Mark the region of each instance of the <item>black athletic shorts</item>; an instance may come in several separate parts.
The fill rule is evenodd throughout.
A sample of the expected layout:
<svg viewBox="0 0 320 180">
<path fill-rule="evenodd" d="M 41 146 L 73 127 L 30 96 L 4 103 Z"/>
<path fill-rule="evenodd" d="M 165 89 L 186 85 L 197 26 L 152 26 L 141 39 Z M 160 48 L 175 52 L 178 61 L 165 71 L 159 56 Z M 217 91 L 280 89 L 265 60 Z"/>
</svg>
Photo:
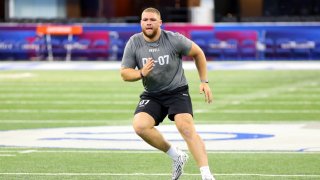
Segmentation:
<svg viewBox="0 0 320 180">
<path fill-rule="evenodd" d="M 154 118 L 156 126 L 160 124 L 168 114 L 168 116 L 169 120 L 174 121 L 174 116 L 177 114 L 184 113 L 188 113 L 192 115 L 193 116 L 192 104 L 191 99 L 189 93 L 188 86 L 183 86 L 171 91 L 158 93 L 153 93 L 143 92 L 140 96 L 140 101 L 137 106 L 135 113 L 136 114 L 140 112 L 145 112 L 152 116 Z"/>
</svg>

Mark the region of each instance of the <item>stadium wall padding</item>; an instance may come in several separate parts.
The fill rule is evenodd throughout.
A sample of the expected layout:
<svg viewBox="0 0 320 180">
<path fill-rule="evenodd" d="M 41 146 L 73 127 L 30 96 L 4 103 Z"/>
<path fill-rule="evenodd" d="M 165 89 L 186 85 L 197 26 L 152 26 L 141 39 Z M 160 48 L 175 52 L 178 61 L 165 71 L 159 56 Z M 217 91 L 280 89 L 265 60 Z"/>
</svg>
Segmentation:
<svg viewBox="0 0 320 180">
<path fill-rule="evenodd" d="M 320 23 L 228 23 L 208 25 L 198 25 L 187 23 L 168 23 L 162 25 L 162 29 L 178 32 L 188 37 L 198 44 L 204 51 L 208 60 L 216 60 L 220 61 L 227 60 L 320 60 Z M 83 31 L 80 35 L 73 35 L 71 39 L 69 35 L 51 35 L 49 42 L 47 35 L 40 35 L 36 32 L 37 24 L 6 24 L 4 23 L 0 25 L 0 60 L 47 60 L 51 54 L 54 60 L 65 60 L 68 53 L 71 57 L 71 60 L 121 60 L 123 50 L 127 41 L 133 34 L 141 32 L 140 24 L 82 24 Z"/>
</svg>

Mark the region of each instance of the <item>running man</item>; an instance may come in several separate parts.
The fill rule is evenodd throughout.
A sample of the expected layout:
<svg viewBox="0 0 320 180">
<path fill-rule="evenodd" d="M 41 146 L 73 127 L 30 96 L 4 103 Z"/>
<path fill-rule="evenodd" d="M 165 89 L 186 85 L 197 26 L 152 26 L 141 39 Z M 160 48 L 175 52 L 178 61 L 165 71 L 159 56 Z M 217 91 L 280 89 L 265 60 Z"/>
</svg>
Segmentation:
<svg viewBox="0 0 320 180">
<path fill-rule="evenodd" d="M 204 94 L 206 103 L 211 103 L 213 98 L 208 82 L 206 60 L 205 56 L 201 48 L 189 39 L 178 33 L 167 31 L 161 29 L 162 22 L 160 12 L 154 8 L 147 8 L 142 12 L 141 19 L 141 24 L 142 32 L 136 34 L 131 37 L 126 45 L 122 60 L 121 75 L 124 81 L 137 81 L 142 79 L 144 90 L 140 97 L 140 101 L 136 108 L 133 123 L 133 127 L 135 131 L 145 142 L 169 155 L 173 161 L 172 180 L 177 180 L 182 175 L 184 166 L 188 159 L 188 155 L 168 142 L 163 136 L 155 127 L 163 121 L 166 116 L 172 121 L 174 121 L 177 128 L 187 144 L 188 148 L 200 169 L 201 175 L 203 180 L 214 180 L 208 164 L 208 159 L 204 142 L 195 130 L 193 119 L 193 113 L 191 99 L 189 94 L 188 85 L 182 66 L 182 55 L 190 56 L 194 58 L 200 80 L 200 93 Z"/>
</svg>

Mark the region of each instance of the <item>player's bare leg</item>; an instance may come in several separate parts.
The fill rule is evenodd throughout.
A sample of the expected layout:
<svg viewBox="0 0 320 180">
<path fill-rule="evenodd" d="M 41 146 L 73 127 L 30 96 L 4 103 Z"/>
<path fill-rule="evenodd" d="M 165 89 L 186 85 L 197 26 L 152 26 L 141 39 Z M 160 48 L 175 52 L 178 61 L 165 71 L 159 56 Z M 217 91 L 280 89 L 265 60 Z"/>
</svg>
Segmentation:
<svg viewBox="0 0 320 180">
<path fill-rule="evenodd" d="M 193 156 L 199 167 L 204 166 L 208 166 L 208 163 L 207 156 L 204 143 L 200 137 L 197 133 L 194 126 L 193 119 L 191 115 L 187 113 L 183 113 L 185 114 L 179 114 L 175 115 L 175 122 L 178 130 L 186 142 L 189 150 Z"/>
<path fill-rule="evenodd" d="M 169 142 L 165 139 L 164 138 L 160 132 L 154 127 L 155 123 L 154 119 L 148 114 L 143 112 L 136 114 L 134 118 L 133 125 L 135 132 L 146 142 L 150 145 L 166 153 L 171 157 L 173 161 L 172 168 L 172 180 L 177 180 L 182 175 L 184 166 L 186 163 L 188 159 L 188 155 L 175 147 L 171 146 Z"/>
<path fill-rule="evenodd" d="M 203 179 L 205 175 L 209 177 L 208 179 L 214 179 L 211 174 L 208 164 L 208 159 L 206 151 L 204 142 L 203 141 L 196 131 L 195 128 L 193 121 L 193 117 L 189 114 L 188 113 L 185 113 L 181 114 L 174 115 L 176 126 L 182 136 L 186 142 L 189 150 L 193 156 L 197 164 L 200 169 Z"/>
<path fill-rule="evenodd" d="M 137 135 L 138 135 L 146 142 L 150 145 L 164 152 L 166 152 L 169 150 L 170 146 L 169 142 L 166 140 L 164 138 L 160 132 L 154 127 L 155 123 L 153 117 L 146 113 L 142 112 L 140 112 L 134 116 L 133 125 L 133 127 Z"/>
</svg>

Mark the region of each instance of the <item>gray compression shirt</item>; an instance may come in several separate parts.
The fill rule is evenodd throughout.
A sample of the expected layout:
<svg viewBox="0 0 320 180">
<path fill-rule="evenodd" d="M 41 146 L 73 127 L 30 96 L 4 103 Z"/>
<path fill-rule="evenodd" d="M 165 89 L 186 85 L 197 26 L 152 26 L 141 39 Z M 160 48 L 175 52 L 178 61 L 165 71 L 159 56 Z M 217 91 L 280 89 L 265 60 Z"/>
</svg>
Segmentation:
<svg viewBox="0 0 320 180">
<path fill-rule="evenodd" d="M 159 40 L 155 42 L 148 42 L 144 40 L 142 33 L 138 33 L 132 36 L 129 40 L 125 47 L 124 54 L 122 60 L 122 67 L 127 68 L 136 68 L 141 69 L 146 62 L 148 58 L 153 58 L 155 62 L 155 66 L 149 75 L 143 78 L 143 83 L 145 91 L 154 93 L 173 90 L 179 87 L 187 85 L 187 80 L 186 80 L 182 66 L 182 56 L 187 55 L 190 50 L 192 45 L 192 41 L 182 35 L 178 33 L 174 33 L 169 31 L 161 30 L 161 34 Z"/>
</svg>

